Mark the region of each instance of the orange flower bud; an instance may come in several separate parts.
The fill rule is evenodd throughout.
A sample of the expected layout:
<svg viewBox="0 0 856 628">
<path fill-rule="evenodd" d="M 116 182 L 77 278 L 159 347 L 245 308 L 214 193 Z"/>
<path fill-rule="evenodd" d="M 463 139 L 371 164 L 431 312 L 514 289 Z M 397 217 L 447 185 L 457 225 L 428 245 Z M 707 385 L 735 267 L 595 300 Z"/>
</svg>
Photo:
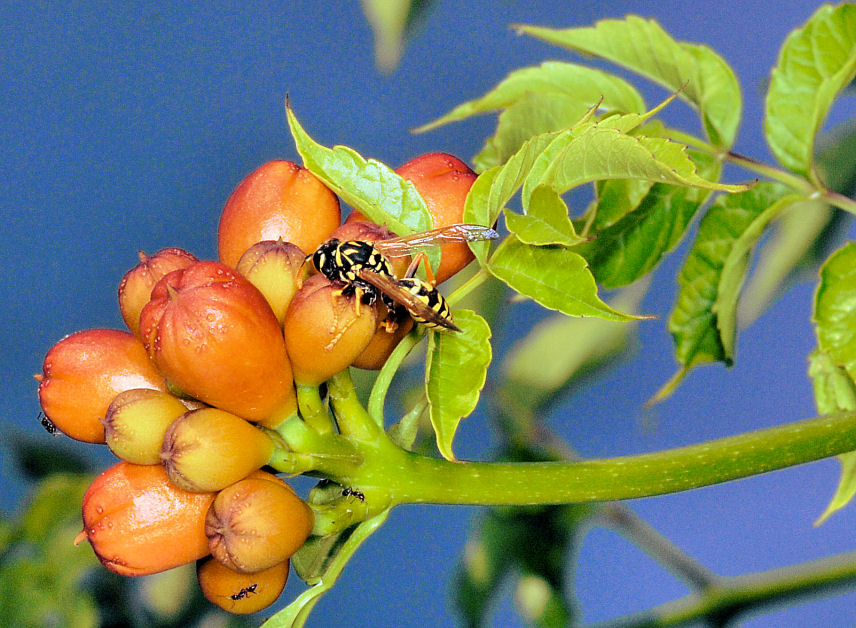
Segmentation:
<svg viewBox="0 0 856 628">
<path fill-rule="evenodd" d="M 235 269 L 257 287 L 267 300 L 281 325 L 291 300 L 297 290 L 306 256 L 303 251 L 293 244 L 281 240 L 258 242 L 243 253 Z"/>
<path fill-rule="evenodd" d="M 255 243 L 265 240 L 282 240 L 293 243 L 305 252 L 313 252 L 340 223 L 341 216 L 338 198 L 309 171 L 289 161 L 273 161 L 265 164 L 245 178 L 236 188 L 226 203 L 219 222 L 218 239 L 220 261 L 235 268 L 242 254 Z"/>
<path fill-rule="evenodd" d="M 141 329 L 146 348 L 157 366 L 176 387 L 191 396 L 250 420 L 260 420 L 275 415 L 288 416 L 296 410 L 296 397 L 292 382 L 292 374 L 279 324 L 264 296 L 246 279 L 235 271 L 218 262 L 202 261 L 184 270 L 172 271 L 153 288 L 151 301 L 144 307 L 141 317 Z"/>
<path fill-rule="evenodd" d="M 139 251 L 139 264 L 125 274 L 120 283 L 118 291 L 119 306 L 123 317 L 129 329 L 135 336 L 140 337 L 140 314 L 144 306 L 148 303 L 153 287 L 160 279 L 171 271 L 187 267 L 198 261 L 193 255 L 181 249 L 175 248 L 166 248 L 149 257 Z"/>
<path fill-rule="evenodd" d="M 212 603 L 233 614 L 250 614 L 268 607 L 279 597 L 287 581 L 289 570 L 289 561 L 284 561 L 267 569 L 251 574 L 243 573 L 229 569 L 213 558 L 206 558 L 197 564 L 197 578 L 204 596 Z"/>
<path fill-rule="evenodd" d="M 172 482 L 186 490 L 201 492 L 219 490 L 245 477 L 268 462 L 274 450 L 274 442 L 265 432 L 233 414 L 214 408 L 202 408 L 183 415 L 172 422 L 166 431 L 160 455 L 161 460 Z"/>
<path fill-rule="evenodd" d="M 164 391 L 148 389 L 131 389 L 118 394 L 108 408 L 104 421 L 106 442 L 115 455 L 126 461 L 143 465 L 160 463 L 160 451 L 166 429 L 175 419 L 188 411 L 187 407 L 175 397 Z"/>
<path fill-rule="evenodd" d="M 39 396 L 42 410 L 58 429 L 74 439 L 96 443 L 105 443 L 103 419 L 110 403 L 119 392 L 135 388 L 166 389 L 166 382 L 149 359 L 141 342 L 128 332 L 104 329 L 94 329 L 74 333 L 61 340 L 48 351 L 43 366 L 43 374 L 35 377 L 40 381 Z"/>
<path fill-rule="evenodd" d="M 338 293 L 338 289 L 320 273 L 309 278 L 295 296 L 286 315 L 283 329 L 287 349 L 297 383 L 307 385 L 318 385 L 346 368 L 361 354 L 373 337 L 376 328 L 377 306 L 359 305 L 359 315 L 356 311 L 359 304 L 354 296 L 347 297 Z"/>
<path fill-rule="evenodd" d="M 139 465 L 121 462 L 99 475 L 88 489 L 83 499 L 83 515 L 84 529 L 75 540 L 75 544 L 87 539 L 101 563 L 110 570 L 121 575 L 136 576 L 157 573 L 203 557 L 209 553 L 208 542 L 205 533 L 206 514 L 215 497 L 213 493 L 195 493 L 182 490 L 170 483 L 163 467 L 156 465 Z"/>
<path fill-rule="evenodd" d="M 413 327 L 413 319 L 408 316 L 399 318 L 397 326 L 392 332 L 388 331 L 383 319 L 379 318 L 379 325 L 369 344 L 358 357 L 354 359 L 352 366 L 368 370 L 378 370 L 383 367 L 392 352 L 399 343 L 409 332 Z"/>
<path fill-rule="evenodd" d="M 220 492 L 208 512 L 205 527 L 212 555 L 221 563 L 232 570 L 248 573 L 254 573 L 271 567 L 289 558 L 303 545 L 311 532 L 314 524 L 314 514 L 310 507 L 298 497 L 288 485 L 271 474 L 259 472 L 226 488 Z"/>
</svg>

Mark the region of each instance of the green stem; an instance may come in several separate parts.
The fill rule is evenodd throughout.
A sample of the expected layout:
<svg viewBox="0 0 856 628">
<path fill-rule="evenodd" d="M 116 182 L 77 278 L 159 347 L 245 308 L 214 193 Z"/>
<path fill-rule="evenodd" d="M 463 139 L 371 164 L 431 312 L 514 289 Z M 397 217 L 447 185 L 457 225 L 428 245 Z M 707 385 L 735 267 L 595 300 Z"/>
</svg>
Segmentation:
<svg viewBox="0 0 856 628">
<path fill-rule="evenodd" d="M 758 573 L 718 579 L 715 585 L 700 592 L 655 608 L 636 616 L 605 623 L 600 626 L 631 628 L 661 628 L 669 626 L 696 625 L 703 619 L 724 621 L 732 619 L 738 615 L 768 607 L 781 605 L 782 601 L 792 601 L 796 598 L 830 592 L 834 589 L 850 585 L 856 580 L 856 551 L 797 565 Z"/>
<path fill-rule="evenodd" d="M 467 296 L 471 292 L 477 288 L 489 278 L 490 274 L 482 267 L 471 277 L 445 298 L 451 307 L 459 302 Z"/>
<path fill-rule="evenodd" d="M 349 369 L 345 369 L 328 380 L 328 394 L 337 422 L 341 435 L 361 440 L 374 440 L 382 433 L 380 428 L 369 415 L 360 402 L 354 388 Z"/>
<path fill-rule="evenodd" d="M 759 161 L 747 156 L 734 152 L 729 152 L 725 154 L 726 160 L 739 166 L 747 170 L 784 184 L 801 193 L 808 195 L 817 194 L 818 190 L 807 180 L 801 177 Z"/>
<path fill-rule="evenodd" d="M 390 355 L 378 374 L 372 389 L 367 406 L 368 413 L 379 427 L 384 427 L 384 409 L 386 394 L 398 369 L 410 351 L 421 339 L 424 335 L 424 328 L 420 325 L 415 325 L 414 329 L 402 339 Z"/>
<path fill-rule="evenodd" d="M 374 444 L 371 452 L 364 451 L 364 465 L 343 474 L 332 467 L 327 468 L 334 479 L 342 476 L 347 483 L 386 490 L 392 503 L 436 503 L 490 505 L 523 505 L 592 502 L 636 498 L 682 491 L 749 476 L 856 450 L 856 411 L 779 426 L 696 445 L 650 454 L 573 462 L 509 463 L 451 462 L 405 452 L 387 440 Z"/>
<path fill-rule="evenodd" d="M 326 406 L 321 398 L 318 386 L 310 386 L 298 384 L 296 386 L 298 406 L 300 414 L 304 422 L 313 429 L 320 434 L 324 434 L 333 432 L 333 425 L 327 410 Z"/>
</svg>

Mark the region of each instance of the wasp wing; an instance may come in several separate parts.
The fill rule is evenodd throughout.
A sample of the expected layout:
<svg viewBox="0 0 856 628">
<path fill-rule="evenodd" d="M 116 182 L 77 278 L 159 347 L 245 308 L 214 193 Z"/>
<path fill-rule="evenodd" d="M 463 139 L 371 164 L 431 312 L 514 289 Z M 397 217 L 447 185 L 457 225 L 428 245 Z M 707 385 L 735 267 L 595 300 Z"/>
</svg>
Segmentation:
<svg viewBox="0 0 856 628">
<path fill-rule="evenodd" d="M 359 277 L 387 295 L 394 301 L 416 317 L 447 330 L 458 332 L 462 331 L 450 319 L 441 315 L 399 284 L 396 279 L 390 276 L 376 273 L 366 269 L 361 269 L 358 274 Z"/>
<path fill-rule="evenodd" d="M 413 248 L 431 245 L 441 245 L 445 243 L 489 240 L 498 238 L 499 234 L 492 228 L 474 224 L 454 224 L 406 236 L 373 242 L 374 246 L 384 254 L 392 256 L 408 255 Z"/>
</svg>

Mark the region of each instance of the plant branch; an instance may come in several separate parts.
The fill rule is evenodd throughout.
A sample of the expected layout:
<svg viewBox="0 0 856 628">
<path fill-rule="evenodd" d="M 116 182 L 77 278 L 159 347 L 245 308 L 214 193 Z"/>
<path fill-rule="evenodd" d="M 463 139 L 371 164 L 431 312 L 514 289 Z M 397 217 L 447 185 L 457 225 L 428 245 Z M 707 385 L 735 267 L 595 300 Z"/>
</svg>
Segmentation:
<svg viewBox="0 0 856 628">
<path fill-rule="evenodd" d="M 623 618 L 597 625 L 603 628 L 662 628 L 669 626 L 696 625 L 702 619 L 714 620 L 730 619 L 740 614 L 765 608 L 811 595 L 832 593 L 835 589 L 851 585 L 856 579 L 856 551 L 814 561 L 758 573 L 718 579 L 716 584 L 702 591 L 660 606 L 633 617 Z"/>
<path fill-rule="evenodd" d="M 381 443 L 378 450 L 364 454 L 365 463 L 345 479 L 351 483 L 387 491 L 392 503 L 436 503 L 490 505 L 529 505 L 604 501 L 636 498 L 677 492 L 750 476 L 835 455 L 856 449 L 856 412 L 848 412 L 751 432 L 701 444 L 648 454 L 573 462 L 508 463 L 454 462 L 421 456 L 404 451 L 389 442 Z M 336 469 L 331 467 L 327 469 L 336 480 Z"/>
</svg>

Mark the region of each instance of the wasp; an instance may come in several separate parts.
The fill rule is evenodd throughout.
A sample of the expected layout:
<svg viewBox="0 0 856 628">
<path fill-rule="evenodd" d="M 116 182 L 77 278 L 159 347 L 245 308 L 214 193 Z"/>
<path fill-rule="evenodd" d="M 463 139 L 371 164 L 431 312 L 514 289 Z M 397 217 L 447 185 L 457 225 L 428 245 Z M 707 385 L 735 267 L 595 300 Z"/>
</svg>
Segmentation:
<svg viewBox="0 0 856 628">
<path fill-rule="evenodd" d="M 388 256 L 399 256 L 409 254 L 414 247 L 443 244 L 451 242 L 480 241 L 498 238 L 498 234 L 492 228 L 471 224 L 455 224 L 416 234 L 371 243 L 358 240 L 340 241 L 334 238 L 322 244 L 312 257 L 313 264 L 317 270 L 330 280 L 344 284 L 341 293 L 346 295 L 357 294 L 359 302 L 371 305 L 379 298 L 393 312 L 398 304 L 406 310 L 415 321 L 439 330 L 461 331 L 451 320 L 451 312 L 447 302 L 434 285 L 434 279 L 423 252 L 417 255 L 403 277 L 395 277 Z M 420 260 L 425 260 L 427 282 L 414 276 Z"/>
</svg>

